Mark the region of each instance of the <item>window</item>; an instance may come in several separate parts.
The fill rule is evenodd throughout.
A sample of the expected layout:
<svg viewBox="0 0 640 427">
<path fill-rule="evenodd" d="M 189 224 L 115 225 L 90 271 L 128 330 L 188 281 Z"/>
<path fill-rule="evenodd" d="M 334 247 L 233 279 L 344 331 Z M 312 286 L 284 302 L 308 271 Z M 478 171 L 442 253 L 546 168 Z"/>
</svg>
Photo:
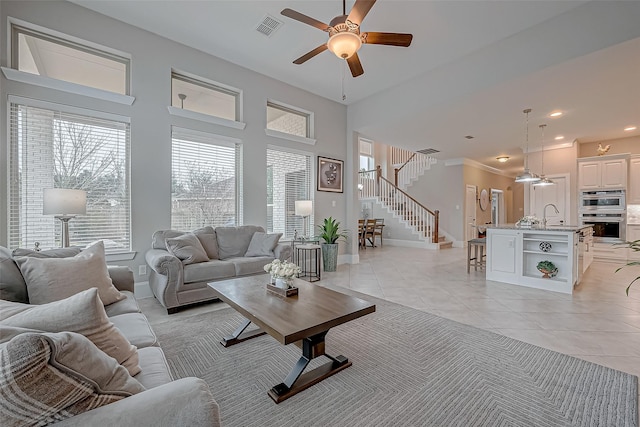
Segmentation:
<svg viewBox="0 0 640 427">
<path fill-rule="evenodd" d="M 240 91 L 236 89 L 213 82 L 209 82 L 205 79 L 180 73 L 172 72 L 171 99 L 171 104 L 173 107 L 213 116 L 232 121 L 241 121 L 241 112 Z"/>
<path fill-rule="evenodd" d="M 171 225 L 173 229 L 187 231 L 206 226 L 234 226 L 242 223 L 241 213 L 241 144 L 216 135 L 182 129 L 174 127 L 172 141 L 172 198 Z"/>
<path fill-rule="evenodd" d="M 98 240 L 104 240 L 107 252 L 125 252 L 131 249 L 130 228 L 129 159 L 130 135 L 128 119 L 114 120 L 96 111 L 94 116 L 82 115 L 58 110 L 51 104 L 34 101 L 39 107 L 11 102 L 10 113 L 9 246 L 33 248 L 36 241 L 44 248 L 61 246 L 61 222 L 48 215 L 43 215 L 43 189 L 50 188 L 81 189 L 87 191 L 87 204 L 86 215 L 78 215 L 69 222 L 70 241 L 73 246 L 85 246 Z"/>
<path fill-rule="evenodd" d="M 312 132 L 311 113 L 296 109 L 296 108 L 277 103 L 272 101 L 268 101 L 267 106 L 267 129 L 304 138 L 313 138 Z"/>
<path fill-rule="evenodd" d="M 12 68 L 29 73 L 125 95 L 129 95 L 129 72 L 130 60 L 125 57 L 109 52 L 107 48 L 97 47 L 90 47 L 91 43 L 74 41 L 72 37 L 63 35 L 55 36 L 13 24 L 12 29 Z"/>
<path fill-rule="evenodd" d="M 293 238 L 296 230 L 299 235 L 311 236 L 313 228 L 313 215 L 309 216 L 308 223 L 309 229 L 304 230 L 304 218 L 295 215 L 295 200 L 312 200 L 312 156 L 308 154 L 287 151 L 277 148 L 267 148 L 267 207 L 268 211 L 267 222 L 268 232 L 278 232 L 283 233 L 283 239 Z"/>
</svg>

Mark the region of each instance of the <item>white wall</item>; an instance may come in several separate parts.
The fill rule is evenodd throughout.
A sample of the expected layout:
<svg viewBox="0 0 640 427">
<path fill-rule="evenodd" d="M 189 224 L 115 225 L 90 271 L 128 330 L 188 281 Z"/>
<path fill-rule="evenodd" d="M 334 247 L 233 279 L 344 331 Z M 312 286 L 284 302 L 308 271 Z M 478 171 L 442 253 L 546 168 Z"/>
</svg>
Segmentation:
<svg viewBox="0 0 640 427">
<path fill-rule="evenodd" d="M 347 159 L 346 107 L 342 105 L 196 50 L 115 20 L 68 2 L 48 1 L 3 1 L 0 10 L 0 66 L 9 67 L 7 18 L 12 17 L 132 54 L 131 95 L 135 97 L 134 105 L 128 106 L 6 80 L 3 75 L 0 79 L 0 95 L 3 101 L 0 105 L 0 162 L 3 171 L 0 187 L 0 244 L 7 246 L 7 194 L 6 177 L 8 140 L 7 131 L 7 95 L 17 95 L 96 110 L 112 112 L 131 118 L 131 161 L 132 229 L 133 248 L 138 254 L 129 264 L 134 267 L 144 263 L 144 252 L 150 247 L 150 239 L 153 231 L 170 227 L 171 124 L 243 140 L 244 224 L 266 225 L 266 145 L 271 144 L 301 150 L 337 159 Z M 170 102 L 170 75 L 172 67 L 244 90 L 244 131 L 168 115 L 167 107 Z M 265 136 L 267 98 L 277 100 L 315 113 L 315 146 Z M 315 222 L 320 223 L 322 218 L 332 216 L 346 225 L 347 204 L 345 194 L 315 192 Z M 352 162 L 345 162 L 345 187 L 351 184 Z M 133 268 L 138 281 L 146 279 L 137 275 L 138 268 Z M 344 253 L 348 246 L 341 244 Z"/>
</svg>

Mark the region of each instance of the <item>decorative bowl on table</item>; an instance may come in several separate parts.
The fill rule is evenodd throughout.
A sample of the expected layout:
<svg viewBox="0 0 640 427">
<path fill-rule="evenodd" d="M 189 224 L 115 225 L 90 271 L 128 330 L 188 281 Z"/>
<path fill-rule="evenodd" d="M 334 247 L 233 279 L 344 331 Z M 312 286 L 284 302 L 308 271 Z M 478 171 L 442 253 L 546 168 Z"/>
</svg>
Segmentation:
<svg viewBox="0 0 640 427">
<path fill-rule="evenodd" d="M 550 261 L 541 261 L 537 264 L 537 268 L 542 274 L 543 272 L 543 278 L 551 278 L 556 276 L 558 272 L 558 270 L 556 266 Z"/>
</svg>

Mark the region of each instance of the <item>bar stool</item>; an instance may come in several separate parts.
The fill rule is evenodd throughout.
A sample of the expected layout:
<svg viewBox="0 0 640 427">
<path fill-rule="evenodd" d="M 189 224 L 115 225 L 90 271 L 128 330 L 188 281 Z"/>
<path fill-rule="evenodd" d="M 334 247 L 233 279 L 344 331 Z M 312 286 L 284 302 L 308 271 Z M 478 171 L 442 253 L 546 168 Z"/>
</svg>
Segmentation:
<svg viewBox="0 0 640 427">
<path fill-rule="evenodd" d="M 468 241 L 467 268 L 467 273 L 470 273 L 470 268 L 473 262 L 474 270 L 477 271 L 479 266 L 481 269 L 486 265 L 485 258 L 486 237 L 481 238 L 475 238 Z M 472 245 L 474 250 L 473 258 L 471 255 Z"/>
</svg>

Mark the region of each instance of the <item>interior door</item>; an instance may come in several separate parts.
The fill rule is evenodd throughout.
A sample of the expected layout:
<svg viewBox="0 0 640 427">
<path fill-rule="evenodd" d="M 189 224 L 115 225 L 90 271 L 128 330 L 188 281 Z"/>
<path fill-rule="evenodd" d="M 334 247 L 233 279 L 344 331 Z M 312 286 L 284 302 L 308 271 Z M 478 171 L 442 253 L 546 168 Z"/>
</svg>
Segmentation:
<svg viewBox="0 0 640 427">
<path fill-rule="evenodd" d="M 465 221 L 466 239 L 467 241 L 477 237 L 476 218 L 476 213 L 477 205 L 476 201 L 477 187 L 472 185 L 466 185 L 465 204 Z"/>
<path fill-rule="evenodd" d="M 531 212 L 538 218 L 542 220 L 544 217 L 544 206 L 552 202 L 557 208 L 560 213 L 556 213 L 552 206 L 546 209 L 547 225 L 557 225 L 568 224 L 569 207 L 567 204 L 567 199 L 571 200 L 568 194 L 567 181 L 566 177 L 560 176 L 558 177 L 548 177 L 555 182 L 555 185 L 547 186 L 531 186 L 530 195 L 530 200 Z"/>
</svg>

